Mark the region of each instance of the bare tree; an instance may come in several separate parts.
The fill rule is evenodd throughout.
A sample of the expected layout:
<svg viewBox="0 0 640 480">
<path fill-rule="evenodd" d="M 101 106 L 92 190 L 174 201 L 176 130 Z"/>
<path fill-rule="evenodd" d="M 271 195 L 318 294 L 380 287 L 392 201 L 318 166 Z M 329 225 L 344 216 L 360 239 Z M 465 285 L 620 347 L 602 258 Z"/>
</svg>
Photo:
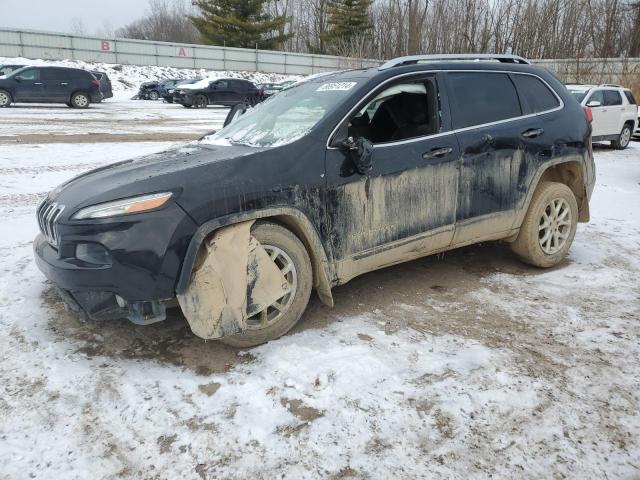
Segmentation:
<svg viewBox="0 0 640 480">
<path fill-rule="evenodd" d="M 199 33 L 187 18 L 189 12 L 184 1 L 176 0 L 150 0 L 147 14 L 142 18 L 117 30 L 116 35 L 121 37 L 148 40 L 188 43 L 198 43 L 200 39 Z"/>
</svg>

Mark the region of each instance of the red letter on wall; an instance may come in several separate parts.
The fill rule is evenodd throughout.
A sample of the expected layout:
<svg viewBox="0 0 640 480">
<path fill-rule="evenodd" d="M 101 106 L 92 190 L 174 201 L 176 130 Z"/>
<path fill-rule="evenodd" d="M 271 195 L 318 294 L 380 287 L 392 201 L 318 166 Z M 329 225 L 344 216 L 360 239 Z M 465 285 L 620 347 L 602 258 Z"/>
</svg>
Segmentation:
<svg viewBox="0 0 640 480">
<path fill-rule="evenodd" d="M 178 51 L 178 56 L 183 57 L 188 57 L 186 49 L 184 47 L 180 47 Z"/>
<path fill-rule="evenodd" d="M 101 50 L 104 51 L 111 51 L 111 46 L 109 41 L 103 40 L 101 42 Z"/>
</svg>

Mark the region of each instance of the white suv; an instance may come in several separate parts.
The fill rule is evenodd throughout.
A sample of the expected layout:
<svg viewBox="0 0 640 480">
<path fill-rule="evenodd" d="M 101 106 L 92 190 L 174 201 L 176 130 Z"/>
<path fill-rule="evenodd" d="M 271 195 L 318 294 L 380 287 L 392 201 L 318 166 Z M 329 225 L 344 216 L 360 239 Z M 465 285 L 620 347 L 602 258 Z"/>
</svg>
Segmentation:
<svg viewBox="0 0 640 480">
<path fill-rule="evenodd" d="M 631 91 L 621 86 L 608 84 L 598 85 L 585 85 L 571 84 L 566 87 L 582 105 L 590 107 L 593 115 L 592 125 L 593 129 L 592 138 L 594 142 L 603 141 L 610 141 L 613 148 L 622 149 L 627 147 L 634 132 L 638 126 L 638 107 Z"/>
</svg>

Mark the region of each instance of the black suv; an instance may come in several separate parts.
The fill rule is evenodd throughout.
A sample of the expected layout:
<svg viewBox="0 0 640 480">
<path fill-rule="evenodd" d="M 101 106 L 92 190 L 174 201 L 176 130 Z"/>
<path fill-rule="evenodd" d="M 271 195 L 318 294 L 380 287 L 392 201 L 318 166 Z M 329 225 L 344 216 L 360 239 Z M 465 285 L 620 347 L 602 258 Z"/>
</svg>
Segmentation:
<svg viewBox="0 0 640 480">
<path fill-rule="evenodd" d="M 100 90 L 100 82 L 90 72 L 80 69 L 60 67 L 24 67 L 11 73 L 7 76 L 0 78 L 0 107 L 7 107 L 12 103 L 63 103 L 70 107 L 79 108 L 86 108 L 93 102 L 98 102 L 102 100 L 103 96 Z"/>
<path fill-rule="evenodd" d="M 216 133 L 187 146 L 100 168 L 71 180 L 52 191 L 36 211 L 41 231 L 34 244 L 36 261 L 46 276 L 58 285 L 67 301 L 90 318 L 99 319 L 124 317 L 141 324 L 165 319 L 165 309 L 178 303 L 193 331 L 202 338 L 215 338 L 245 348 L 283 335 L 299 320 L 314 286 L 324 304 L 333 305 L 331 288 L 369 271 L 481 241 L 504 240 L 528 264 L 551 268 L 563 260 L 572 244 L 578 222 L 587 222 L 595 175 L 588 111 L 584 110 L 554 75 L 515 56 L 405 56 L 377 68 L 341 72 L 310 79 L 282 92 L 247 112 Z"/>
<path fill-rule="evenodd" d="M 204 108 L 210 105 L 234 106 L 240 104 L 252 106 L 260 102 L 263 98 L 261 91 L 252 83 L 246 80 L 238 79 L 224 79 L 208 80 L 206 79 L 190 85 L 184 85 L 175 89 L 173 99 L 174 103 L 178 103 L 187 108 Z"/>
</svg>

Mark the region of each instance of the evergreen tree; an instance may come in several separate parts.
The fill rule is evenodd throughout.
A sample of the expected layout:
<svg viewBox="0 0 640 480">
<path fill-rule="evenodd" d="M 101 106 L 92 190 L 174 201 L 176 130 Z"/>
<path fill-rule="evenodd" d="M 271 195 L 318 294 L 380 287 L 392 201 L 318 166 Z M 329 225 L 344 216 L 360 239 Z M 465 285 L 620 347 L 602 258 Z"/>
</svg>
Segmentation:
<svg viewBox="0 0 640 480">
<path fill-rule="evenodd" d="M 330 0 L 328 9 L 330 30 L 324 35 L 324 39 L 329 45 L 348 42 L 353 38 L 367 33 L 372 27 L 368 13 L 368 9 L 374 0 Z"/>
<path fill-rule="evenodd" d="M 201 10 L 201 16 L 189 16 L 190 20 L 199 31 L 205 43 L 213 45 L 222 45 L 245 48 L 258 48 L 271 50 L 279 48 L 292 35 L 282 33 L 290 19 L 283 16 L 273 18 L 265 12 L 264 5 L 267 0 L 197 0 L 193 3 Z"/>
</svg>

